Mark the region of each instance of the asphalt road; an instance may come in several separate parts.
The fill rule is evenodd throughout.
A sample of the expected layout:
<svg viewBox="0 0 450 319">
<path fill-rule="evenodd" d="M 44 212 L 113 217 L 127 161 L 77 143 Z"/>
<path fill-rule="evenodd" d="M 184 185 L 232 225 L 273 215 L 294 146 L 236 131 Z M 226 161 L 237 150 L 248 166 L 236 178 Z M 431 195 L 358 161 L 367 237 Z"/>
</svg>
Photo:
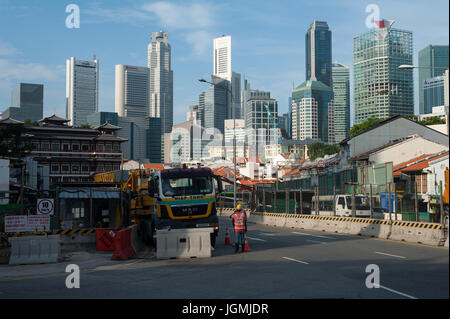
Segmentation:
<svg viewBox="0 0 450 319">
<path fill-rule="evenodd" d="M 142 252 L 138 258 L 125 261 L 110 261 L 111 253 L 75 253 L 70 260 L 57 264 L 12 266 L 0 264 L 0 299 L 9 298 L 177 298 L 187 299 L 210 298 L 218 299 L 307 298 L 396 299 L 449 298 L 449 249 L 353 236 L 349 236 L 310 231 L 271 227 L 249 224 L 248 235 L 250 252 L 234 254 L 234 247 L 224 245 L 224 225 L 231 227 L 229 219 L 221 218 L 222 230 L 211 259 L 188 259 L 156 260 L 150 251 Z M 79 265 L 81 272 L 79 289 L 67 289 L 65 283 L 68 274 L 65 270 L 67 265 L 72 263 Z M 379 288 L 366 288 L 366 279 L 371 273 L 366 272 L 367 265 L 376 265 L 379 270 Z"/>
</svg>

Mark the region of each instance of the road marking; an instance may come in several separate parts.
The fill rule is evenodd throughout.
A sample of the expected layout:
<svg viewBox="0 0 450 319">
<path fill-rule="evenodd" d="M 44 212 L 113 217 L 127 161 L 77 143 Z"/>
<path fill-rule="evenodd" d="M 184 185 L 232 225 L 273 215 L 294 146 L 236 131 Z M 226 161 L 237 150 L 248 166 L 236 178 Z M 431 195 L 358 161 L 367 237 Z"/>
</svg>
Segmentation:
<svg viewBox="0 0 450 319">
<path fill-rule="evenodd" d="M 271 233 L 260 233 L 260 235 L 267 236 L 275 236 L 275 234 Z"/>
<path fill-rule="evenodd" d="M 395 255 L 385 253 L 379 252 L 374 252 L 377 254 L 385 255 L 398 258 L 406 259 L 406 257 Z"/>
<path fill-rule="evenodd" d="M 261 239 L 247 236 L 248 239 L 259 241 L 266 242 L 268 241 Z"/>
<path fill-rule="evenodd" d="M 325 236 L 319 235 L 315 235 L 306 233 L 296 232 L 292 232 L 293 234 L 304 235 L 315 237 L 322 238 L 332 239 L 332 237 Z"/>
<path fill-rule="evenodd" d="M 391 289 L 387 287 L 385 287 L 381 285 L 375 285 L 375 288 L 381 288 L 389 291 L 400 295 L 411 299 L 419 299 L 413 296 L 408 295 L 398 291 Z"/>
<path fill-rule="evenodd" d="M 293 261 L 304 264 L 309 264 L 309 263 L 302 261 L 297 260 L 292 258 L 286 257 L 281 257 L 288 260 Z"/>
<path fill-rule="evenodd" d="M 325 244 L 327 243 L 319 241 L 313 240 L 307 240 L 305 241 L 316 243 Z"/>
</svg>

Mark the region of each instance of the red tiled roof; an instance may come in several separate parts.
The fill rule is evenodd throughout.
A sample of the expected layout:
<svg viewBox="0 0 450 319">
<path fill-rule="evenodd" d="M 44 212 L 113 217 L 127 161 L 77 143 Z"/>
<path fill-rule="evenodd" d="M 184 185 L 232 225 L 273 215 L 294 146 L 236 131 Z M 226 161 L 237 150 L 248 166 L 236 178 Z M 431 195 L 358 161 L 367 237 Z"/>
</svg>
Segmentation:
<svg viewBox="0 0 450 319">
<path fill-rule="evenodd" d="M 429 162 L 443 157 L 448 156 L 449 152 L 447 152 L 443 154 L 425 154 L 418 157 L 409 161 L 397 165 L 393 167 L 394 175 L 395 176 L 399 176 L 401 172 L 405 172 L 420 171 L 428 167 L 429 167 Z"/>
<path fill-rule="evenodd" d="M 164 169 L 164 164 L 143 164 L 144 168 L 147 169 L 154 169 L 156 172 Z"/>
</svg>

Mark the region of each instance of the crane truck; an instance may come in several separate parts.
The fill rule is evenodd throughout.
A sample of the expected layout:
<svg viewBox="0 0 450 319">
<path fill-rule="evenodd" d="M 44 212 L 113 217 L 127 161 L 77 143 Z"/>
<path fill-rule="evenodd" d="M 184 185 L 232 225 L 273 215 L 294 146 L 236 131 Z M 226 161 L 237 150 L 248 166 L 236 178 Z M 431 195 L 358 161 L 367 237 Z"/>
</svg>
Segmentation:
<svg viewBox="0 0 450 319">
<path fill-rule="evenodd" d="M 137 224 L 139 232 L 144 242 L 156 246 L 155 234 L 158 229 L 173 229 L 194 228 L 213 227 L 214 231 L 211 235 L 211 244 L 214 248 L 219 229 L 219 225 L 217 213 L 217 200 L 222 190 L 221 177 L 213 174 L 211 168 L 175 168 L 171 169 L 164 169 L 157 172 L 141 169 L 119 172 L 115 171 L 97 174 L 93 177 L 95 182 L 118 182 L 123 191 L 130 193 L 130 206 L 132 221 Z M 120 174 L 125 175 L 125 178 L 120 177 Z"/>
</svg>

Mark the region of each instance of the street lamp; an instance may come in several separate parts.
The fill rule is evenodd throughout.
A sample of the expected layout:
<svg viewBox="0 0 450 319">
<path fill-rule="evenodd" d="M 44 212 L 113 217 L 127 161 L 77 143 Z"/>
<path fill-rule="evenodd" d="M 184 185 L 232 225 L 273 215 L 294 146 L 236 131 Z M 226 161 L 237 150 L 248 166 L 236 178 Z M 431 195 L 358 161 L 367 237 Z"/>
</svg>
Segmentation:
<svg viewBox="0 0 450 319">
<path fill-rule="evenodd" d="M 234 186 L 233 188 L 234 192 L 233 201 L 234 205 L 233 208 L 236 208 L 236 180 L 237 174 L 236 153 L 236 143 L 235 128 L 236 130 L 235 121 L 235 108 L 234 104 L 235 102 L 233 97 L 232 90 L 225 86 L 216 84 L 208 81 L 203 78 L 201 78 L 197 81 L 205 83 L 208 83 L 214 86 L 219 86 L 225 89 L 230 93 L 232 102 L 232 106 L 233 126 L 233 147 L 234 167 Z M 230 86 L 232 85 L 230 81 Z"/>
</svg>

